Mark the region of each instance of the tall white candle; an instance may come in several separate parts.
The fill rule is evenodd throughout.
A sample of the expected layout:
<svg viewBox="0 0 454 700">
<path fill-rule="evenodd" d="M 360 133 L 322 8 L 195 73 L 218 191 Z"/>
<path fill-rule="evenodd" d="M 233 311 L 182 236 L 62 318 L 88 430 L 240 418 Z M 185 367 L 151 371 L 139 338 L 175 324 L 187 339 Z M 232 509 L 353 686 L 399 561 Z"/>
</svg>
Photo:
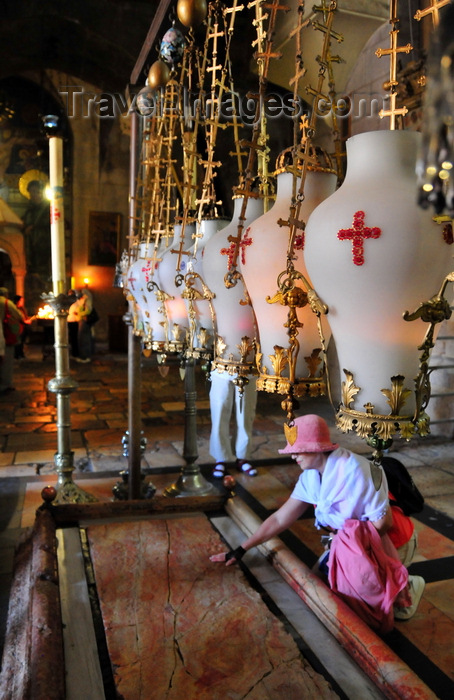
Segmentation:
<svg viewBox="0 0 454 700">
<path fill-rule="evenodd" d="M 63 141 L 61 137 L 52 135 L 49 139 L 49 170 L 51 197 L 50 208 L 51 236 L 52 275 L 53 283 L 53 292 L 55 296 L 66 291 L 65 286 L 66 277 L 65 262 L 64 213 L 63 184 Z"/>
</svg>

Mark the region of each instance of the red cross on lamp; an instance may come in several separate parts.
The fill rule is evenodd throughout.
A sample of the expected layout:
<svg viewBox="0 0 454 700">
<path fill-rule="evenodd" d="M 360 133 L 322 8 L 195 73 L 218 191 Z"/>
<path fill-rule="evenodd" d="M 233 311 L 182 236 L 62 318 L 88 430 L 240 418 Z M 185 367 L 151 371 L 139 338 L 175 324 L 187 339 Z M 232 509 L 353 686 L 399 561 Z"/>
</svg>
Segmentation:
<svg viewBox="0 0 454 700">
<path fill-rule="evenodd" d="M 225 247 L 220 250 L 220 255 L 227 255 L 227 266 L 228 270 L 231 270 L 233 266 L 233 258 L 235 251 L 236 245 L 233 240 L 228 248 Z M 243 238 L 242 239 L 239 244 L 240 255 L 242 264 L 246 263 L 245 262 L 245 251 L 246 247 L 251 245 L 253 241 L 249 236 L 249 228 L 247 228 Z"/>
<path fill-rule="evenodd" d="M 381 229 L 377 227 L 371 228 L 364 225 L 365 213 L 362 211 L 357 211 L 354 215 L 352 228 L 348 229 L 340 229 L 337 235 L 340 240 L 352 240 L 352 245 L 353 261 L 355 265 L 364 265 L 364 240 L 370 238 L 378 238 L 381 234 Z"/>
<path fill-rule="evenodd" d="M 131 290 L 135 292 L 135 288 L 134 284 L 137 280 L 135 277 L 130 274 L 127 278 L 128 285 Z"/>
</svg>

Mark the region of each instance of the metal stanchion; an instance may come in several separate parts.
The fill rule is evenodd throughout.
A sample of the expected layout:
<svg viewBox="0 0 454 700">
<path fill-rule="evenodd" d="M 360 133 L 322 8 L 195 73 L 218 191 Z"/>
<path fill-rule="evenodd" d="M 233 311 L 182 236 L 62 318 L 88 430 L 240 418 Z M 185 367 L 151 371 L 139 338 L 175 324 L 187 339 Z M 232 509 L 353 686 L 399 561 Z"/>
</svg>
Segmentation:
<svg viewBox="0 0 454 700">
<path fill-rule="evenodd" d="M 165 495 L 173 497 L 180 496 L 204 496 L 213 493 L 216 488 L 202 476 L 199 466 L 196 462 L 198 455 L 197 449 L 196 402 L 197 396 L 195 382 L 195 357 L 185 357 L 185 366 L 184 384 L 185 392 L 185 416 L 183 457 L 186 463 L 183 468 L 177 481 L 164 491 Z"/>
<path fill-rule="evenodd" d="M 51 221 L 51 242 L 53 294 L 42 296 L 54 311 L 54 337 L 56 376 L 48 382 L 48 389 L 56 394 L 57 420 L 57 451 L 54 459 L 58 477 L 56 489 L 57 495 L 54 503 L 68 502 L 73 503 L 92 502 L 98 499 L 84 491 L 73 482 L 72 475 L 74 468 L 74 454 L 71 448 L 70 395 L 78 386 L 70 375 L 69 364 L 67 316 L 71 300 L 65 293 L 66 273 L 65 264 L 64 215 L 63 188 L 63 140 L 60 133 L 59 118 L 54 115 L 49 115 L 43 118 L 44 129 L 49 140 L 49 168 L 51 195 L 50 217 Z"/>
</svg>

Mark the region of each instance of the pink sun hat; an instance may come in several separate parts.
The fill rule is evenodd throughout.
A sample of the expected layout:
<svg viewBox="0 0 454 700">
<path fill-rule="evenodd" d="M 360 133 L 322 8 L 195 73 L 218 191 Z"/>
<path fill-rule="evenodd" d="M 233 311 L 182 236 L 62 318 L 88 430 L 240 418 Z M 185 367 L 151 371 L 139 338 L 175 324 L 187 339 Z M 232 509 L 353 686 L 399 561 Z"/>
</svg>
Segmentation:
<svg viewBox="0 0 454 700">
<path fill-rule="evenodd" d="M 308 414 L 308 415 L 297 417 L 294 422 L 294 426 L 296 429 L 296 438 L 293 444 L 288 443 L 283 449 L 277 450 L 282 454 L 311 453 L 332 451 L 338 448 L 339 445 L 331 442 L 330 434 L 328 426 L 325 420 L 319 416 L 314 414 Z"/>
</svg>

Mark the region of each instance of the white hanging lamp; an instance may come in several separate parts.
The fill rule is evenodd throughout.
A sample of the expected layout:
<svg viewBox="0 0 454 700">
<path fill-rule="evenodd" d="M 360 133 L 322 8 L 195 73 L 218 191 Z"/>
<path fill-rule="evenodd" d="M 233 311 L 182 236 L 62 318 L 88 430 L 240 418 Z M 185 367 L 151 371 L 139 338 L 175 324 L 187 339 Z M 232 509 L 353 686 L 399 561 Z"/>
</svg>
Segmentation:
<svg viewBox="0 0 454 700">
<path fill-rule="evenodd" d="M 244 255 L 240 260 L 240 267 L 252 304 L 258 325 L 259 345 L 257 353 L 257 368 L 258 372 L 257 389 L 280 394 L 289 394 L 290 388 L 294 396 L 310 395 L 315 396 L 325 393 L 324 363 L 316 316 L 310 306 L 307 291 L 300 280 L 295 280 L 295 288 L 291 298 L 285 298 L 279 291 L 279 278 L 286 265 L 288 245 L 288 228 L 284 225 L 288 219 L 291 202 L 300 181 L 282 165 L 277 172 L 277 189 L 276 200 L 271 209 L 248 226 L 242 240 Z M 301 221 L 306 221 L 312 210 L 335 190 L 337 174 L 329 167 L 308 165 L 304 190 L 304 196 L 299 215 Z M 310 283 L 301 251 L 302 243 L 301 237 L 294 245 L 294 266 Z M 292 321 L 299 346 L 296 358 L 291 358 L 289 348 L 289 314 L 292 314 Z"/>
<path fill-rule="evenodd" d="M 173 243 L 162 256 L 162 260 L 158 265 L 158 272 L 160 287 L 165 296 L 165 308 L 168 324 L 168 334 L 166 342 L 166 350 L 170 352 L 181 352 L 184 346 L 189 328 L 189 321 L 185 303 L 182 297 L 182 290 L 181 281 L 178 285 L 176 281 L 178 275 L 184 275 L 188 268 L 188 256 L 187 252 L 193 242 L 193 236 L 195 232 L 195 223 L 186 223 L 183 233 L 181 223 L 174 225 L 174 236 Z"/>
<path fill-rule="evenodd" d="M 445 276 L 452 270 L 452 242 L 443 237 L 442 228 L 433 221 L 430 213 L 417 207 L 415 166 L 421 135 L 416 132 L 385 130 L 360 134 L 347 141 L 347 175 L 341 187 L 313 211 L 306 226 L 305 258 L 308 270 L 318 294 L 329 309 L 328 316 L 344 378 L 336 422 L 343 431 L 354 430 L 372 444 L 387 445 L 396 432 L 407 439 L 417 432 L 422 435 L 428 433 L 428 418 L 424 410 L 430 395 L 429 375 L 427 362 L 434 335 L 434 325 L 430 326 L 424 341 L 427 326 L 421 321 L 436 323 L 450 314 L 449 306 L 442 296 Z M 418 310 L 419 305 L 426 299 L 430 300 Z"/>
<path fill-rule="evenodd" d="M 245 377 L 255 372 L 254 354 L 254 340 L 256 336 L 256 327 L 253 309 L 247 298 L 247 290 L 241 275 L 234 285 L 226 286 L 225 278 L 229 270 L 231 243 L 230 238 L 237 235 L 239 218 L 242 212 L 244 200 L 244 196 L 235 196 L 234 201 L 234 208 L 232 220 L 226 227 L 216 233 L 205 245 L 203 259 L 203 276 L 208 287 L 215 294 L 212 303 L 215 312 L 216 338 L 212 368 L 220 373 L 226 372 L 232 376 Z M 263 214 L 263 201 L 260 197 L 250 195 L 247 199 L 244 215 L 243 227 L 247 228 L 252 222 Z"/>
<path fill-rule="evenodd" d="M 144 248 L 142 257 L 137 262 L 136 274 L 138 278 L 141 297 L 140 305 L 144 327 L 143 343 L 145 352 L 152 350 L 157 351 L 163 349 L 167 336 L 167 320 L 164 305 L 165 296 L 161 293 L 158 271 L 158 266 L 161 258 L 161 254 L 158 247 L 150 245 L 140 244 Z"/>
<path fill-rule="evenodd" d="M 227 225 L 228 221 L 220 216 L 201 219 L 196 236 L 196 242 L 189 250 L 188 268 L 183 280 L 184 288 L 182 295 L 185 302 L 189 320 L 188 352 L 193 353 L 194 358 L 203 356 L 206 360 L 212 355 L 214 338 L 214 311 L 212 306 L 213 292 L 206 283 L 204 277 L 203 259 L 207 242 L 221 229 Z"/>
</svg>

